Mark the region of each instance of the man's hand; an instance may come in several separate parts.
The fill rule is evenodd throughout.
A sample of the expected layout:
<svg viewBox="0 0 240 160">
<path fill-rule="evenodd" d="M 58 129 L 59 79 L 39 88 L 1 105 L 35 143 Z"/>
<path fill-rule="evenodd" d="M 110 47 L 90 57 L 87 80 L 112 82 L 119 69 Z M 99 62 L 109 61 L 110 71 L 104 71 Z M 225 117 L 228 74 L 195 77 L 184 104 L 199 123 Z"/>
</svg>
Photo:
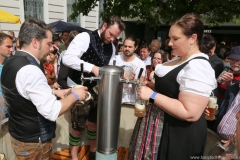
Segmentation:
<svg viewBox="0 0 240 160">
<path fill-rule="evenodd" d="M 97 77 L 98 75 L 99 77 L 99 67 L 95 66 L 94 66 L 91 72 Z"/>
<path fill-rule="evenodd" d="M 64 89 L 62 90 L 54 90 L 54 94 L 58 97 L 60 98 L 64 98 L 65 97 L 71 93 L 71 89 Z"/>
<path fill-rule="evenodd" d="M 57 88 L 55 89 L 61 88 L 61 87 L 56 81 L 53 85 L 53 88 Z"/>
<path fill-rule="evenodd" d="M 80 101 L 84 101 L 84 103 L 88 95 L 87 90 L 89 89 L 86 87 L 81 87 L 79 88 L 72 88 L 71 91 L 77 93 L 78 96 Z"/>
<path fill-rule="evenodd" d="M 222 73 L 221 78 L 222 82 L 226 85 L 231 85 L 232 83 L 233 77 L 233 73 L 227 72 L 223 74 Z"/>
</svg>

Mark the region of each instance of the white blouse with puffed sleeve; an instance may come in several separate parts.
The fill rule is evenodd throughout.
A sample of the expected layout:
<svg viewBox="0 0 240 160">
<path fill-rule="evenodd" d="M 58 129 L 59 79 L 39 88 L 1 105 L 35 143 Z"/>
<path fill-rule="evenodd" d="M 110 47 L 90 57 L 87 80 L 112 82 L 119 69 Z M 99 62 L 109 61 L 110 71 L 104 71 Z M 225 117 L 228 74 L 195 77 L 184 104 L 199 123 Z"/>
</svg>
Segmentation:
<svg viewBox="0 0 240 160">
<path fill-rule="evenodd" d="M 202 57 L 208 58 L 207 54 L 199 53 L 200 54 L 195 54 L 187 59 L 187 60 L 180 64 L 172 66 L 168 66 L 164 65 L 170 62 L 162 64 L 158 64 L 155 69 L 155 73 L 158 77 L 162 77 L 175 68 L 188 61 L 190 62 L 178 73 L 176 81 L 178 82 L 180 86 L 179 90 L 196 94 L 204 96 L 209 97 L 213 89 L 217 88 L 217 83 L 215 77 L 215 73 L 211 66 L 209 62 L 203 59 L 194 59 L 190 61 L 189 60 L 193 58 L 201 56 Z M 179 58 L 177 58 L 169 62 L 176 61 Z"/>
</svg>

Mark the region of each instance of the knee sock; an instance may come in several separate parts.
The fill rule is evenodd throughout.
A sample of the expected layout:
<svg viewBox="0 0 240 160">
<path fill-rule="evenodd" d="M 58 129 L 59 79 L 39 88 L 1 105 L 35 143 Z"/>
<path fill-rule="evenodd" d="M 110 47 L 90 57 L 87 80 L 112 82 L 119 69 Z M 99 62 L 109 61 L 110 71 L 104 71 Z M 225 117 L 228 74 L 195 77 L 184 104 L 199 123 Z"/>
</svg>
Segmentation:
<svg viewBox="0 0 240 160">
<path fill-rule="evenodd" d="M 91 131 L 87 129 L 87 136 L 89 140 L 96 140 L 96 131 Z"/>
<path fill-rule="evenodd" d="M 81 136 L 77 137 L 79 136 L 75 136 L 71 133 L 69 133 L 69 144 L 73 146 L 78 146 L 79 145 L 81 140 Z"/>
</svg>

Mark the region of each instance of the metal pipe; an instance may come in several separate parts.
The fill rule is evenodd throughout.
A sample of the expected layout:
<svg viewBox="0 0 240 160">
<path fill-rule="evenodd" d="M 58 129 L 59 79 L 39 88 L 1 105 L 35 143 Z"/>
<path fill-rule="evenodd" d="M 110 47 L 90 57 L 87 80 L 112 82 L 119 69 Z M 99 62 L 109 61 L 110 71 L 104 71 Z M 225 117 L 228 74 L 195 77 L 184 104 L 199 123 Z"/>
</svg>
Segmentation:
<svg viewBox="0 0 240 160">
<path fill-rule="evenodd" d="M 97 160 L 117 159 L 117 155 L 118 137 L 120 121 L 121 106 L 122 94 L 123 83 L 120 81 L 124 71 L 121 67 L 113 66 L 107 66 L 100 68 L 99 73 L 101 80 L 97 82 L 99 87 L 98 96 L 98 104 L 97 127 L 97 151 L 96 158 Z"/>
</svg>

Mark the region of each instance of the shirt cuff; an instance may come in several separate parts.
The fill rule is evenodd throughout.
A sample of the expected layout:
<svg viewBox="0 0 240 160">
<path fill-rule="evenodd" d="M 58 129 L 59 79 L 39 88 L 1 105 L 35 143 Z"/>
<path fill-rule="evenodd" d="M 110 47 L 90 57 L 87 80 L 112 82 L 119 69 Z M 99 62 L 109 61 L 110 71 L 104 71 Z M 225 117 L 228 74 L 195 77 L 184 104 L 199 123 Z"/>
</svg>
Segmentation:
<svg viewBox="0 0 240 160">
<path fill-rule="evenodd" d="M 55 103 L 55 107 L 57 107 L 53 110 L 55 110 L 53 115 L 48 119 L 51 121 L 56 121 L 59 116 L 60 110 L 61 112 L 62 105 L 60 101 L 58 99 Z"/>
<path fill-rule="evenodd" d="M 85 61 L 84 66 L 84 70 L 88 72 L 91 72 L 94 66 L 93 64 L 87 63 Z"/>
</svg>

